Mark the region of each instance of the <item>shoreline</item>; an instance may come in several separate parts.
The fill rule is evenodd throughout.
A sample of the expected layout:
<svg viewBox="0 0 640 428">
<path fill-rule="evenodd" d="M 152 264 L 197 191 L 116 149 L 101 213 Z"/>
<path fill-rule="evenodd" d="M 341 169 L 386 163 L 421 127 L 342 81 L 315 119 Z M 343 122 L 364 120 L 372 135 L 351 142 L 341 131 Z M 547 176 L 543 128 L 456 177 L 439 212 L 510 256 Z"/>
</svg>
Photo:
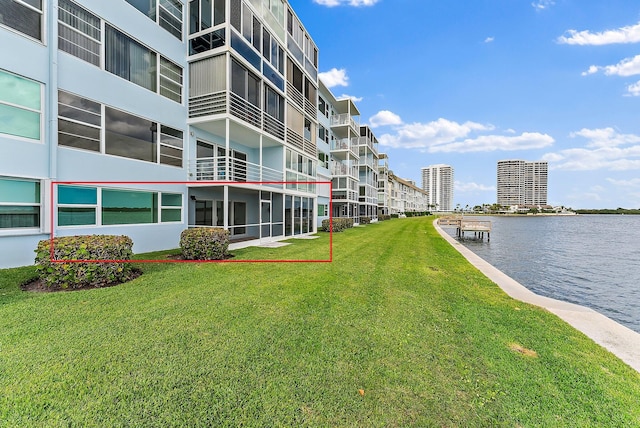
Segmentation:
<svg viewBox="0 0 640 428">
<path fill-rule="evenodd" d="M 543 308 L 554 314 L 572 326 L 615 355 L 635 370 L 640 373 L 640 334 L 626 327 L 590 308 L 538 295 L 534 293 L 498 269 L 491 265 L 448 234 L 437 224 L 437 218 L 433 224 L 438 233 L 458 251 L 469 262 L 514 299 Z"/>
</svg>

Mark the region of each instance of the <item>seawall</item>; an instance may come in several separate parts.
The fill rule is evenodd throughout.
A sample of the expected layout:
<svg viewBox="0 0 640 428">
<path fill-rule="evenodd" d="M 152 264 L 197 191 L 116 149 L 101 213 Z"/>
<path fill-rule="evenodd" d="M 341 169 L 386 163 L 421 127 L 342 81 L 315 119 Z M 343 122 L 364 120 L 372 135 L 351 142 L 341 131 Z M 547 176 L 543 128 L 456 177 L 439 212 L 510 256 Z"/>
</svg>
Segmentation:
<svg viewBox="0 0 640 428">
<path fill-rule="evenodd" d="M 640 334 L 587 307 L 538 295 L 534 293 L 481 258 L 452 237 L 437 225 L 437 219 L 432 223 L 441 236 L 446 240 L 474 266 L 495 283 L 512 298 L 541 307 L 556 315 L 572 326 L 615 355 L 627 364 L 640 373 Z"/>
</svg>

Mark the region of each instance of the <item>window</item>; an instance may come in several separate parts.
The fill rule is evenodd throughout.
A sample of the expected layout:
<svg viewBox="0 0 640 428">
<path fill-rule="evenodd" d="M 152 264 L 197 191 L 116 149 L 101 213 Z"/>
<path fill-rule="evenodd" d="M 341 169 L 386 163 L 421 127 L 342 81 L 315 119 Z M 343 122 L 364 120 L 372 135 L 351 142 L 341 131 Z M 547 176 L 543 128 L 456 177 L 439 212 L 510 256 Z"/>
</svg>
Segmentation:
<svg viewBox="0 0 640 428">
<path fill-rule="evenodd" d="M 154 192 L 102 189 L 102 225 L 129 224 L 135 224 L 158 223 L 158 193 Z"/>
<path fill-rule="evenodd" d="M 58 143 L 59 145 L 100 152 L 100 137 L 102 117 L 100 104 L 60 90 L 58 90 Z"/>
<path fill-rule="evenodd" d="M 162 193 L 161 196 L 161 222 L 180 222 L 182 219 L 182 194 Z"/>
<path fill-rule="evenodd" d="M 105 130 L 105 142 L 104 153 L 151 162 L 174 166 L 182 167 L 183 151 L 183 131 L 118 110 L 104 106 L 98 103 L 61 90 L 58 93 L 58 145 L 99 152 L 103 152 L 101 141 L 102 118 L 104 114 Z"/>
<path fill-rule="evenodd" d="M 255 106 L 260 108 L 260 92 L 261 80 L 234 59 L 232 62 L 232 92 L 249 102 Z"/>
<path fill-rule="evenodd" d="M 41 205 L 40 207 L 41 195 L 40 182 L 32 180 L 25 180 L 9 178 L 0 178 L 0 229 L 29 228 L 40 228 Z"/>
<path fill-rule="evenodd" d="M 266 113 L 278 120 L 279 122 L 284 123 L 284 98 L 273 89 L 267 85 L 265 85 L 265 109 Z"/>
<path fill-rule="evenodd" d="M 285 58 L 284 49 L 280 46 L 275 38 L 264 28 L 263 31 L 263 38 L 262 53 L 264 58 L 276 69 L 277 69 L 280 74 L 284 75 L 284 70 Z"/>
<path fill-rule="evenodd" d="M 324 168 L 327 169 L 329 168 L 329 155 L 322 152 L 319 152 L 318 155 L 319 162 L 319 166 Z"/>
<path fill-rule="evenodd" d="M 183 132 L 161 124 L 160 141 L 160 155 L 159 160 L 161 164 L 171 165 L 179 167 L 182 167 L 183 153 Z"/>
<path fill-rule="evenodd" d="M 193 34 L 222 24 L 225 22 L 225 0 L 192 0 L 189 2 L 190 20 L 189 34 Z"/>
<path fill-rule="evenodd" d="M 152 91 L 156 93 L 156 53 L 107 24 L 106 29 L 105 69 L 110 72 L 129 81 Z"/>
<path fill-rule="evenodd" d="M 0 134 L 5 134 L 35 140 L 40 140 L 41 136 L 42 85 L 32 80 L 28 79 L 0 70 Z"/>
<path fill-rule="evenodd" d="M 101 46 L 101 20 L 96 16 L 85 9 L 68 0 L 60 0 L 58 11 L 58 48 L 61 50 L 97 66 L 100 66 Z"/>
<path fill-rule="evenodd" d="M 181 102 L 182 80 L 182 68 L 126 35 L 110 25 L 106 25 L 105 50 L 105 70 L 136 84 L 166 97 L 177 102 Z M 160 77 L 158 86 L 158 68 Z"/>
<path fill-rule="evenodd" d="M 93 187 L 87 187 L 60 185 L 57 187 L 58 193 L 58 226 L 96 225 L 97 217 L 97 204 L 98 206 L 97 188 Z"/>
<path fill-rule="evenodd" d="M 158 130 L 157 123 L 108 107 L 105 107 L 105 125 L 106 129 L 105 138 L 105 152 L 109 154 L 151 162 L 157 162 L 157 134 Z"/>
<path fill-rule="evenodd" d="M 4 25 L 30 37 L 42 41 L 42 33 L 43 11 L 42 0 L 0 0 L 0 24 Z"/>
<path fill-rule="evenodd" d="M 181 103 L 182 101 L 182 68 L 161 56 L 160 59 L 160 94 L 176 102 Z"/>
<path fill-rule="evenodd" d="M 159 0 L 159 3 L 154 0 L 125 0 L 130 4 L 158 24 L 163 28 L 180 40 L 182 39 L 182 5 L 180 0 Z"/>
<path fill-rule="evenodd" d="M 326 117 L 328 117 L 328 105 L 326 101 L 321 97 L 318 97 L 318 108 L 320 113 Z"/>
</svg>

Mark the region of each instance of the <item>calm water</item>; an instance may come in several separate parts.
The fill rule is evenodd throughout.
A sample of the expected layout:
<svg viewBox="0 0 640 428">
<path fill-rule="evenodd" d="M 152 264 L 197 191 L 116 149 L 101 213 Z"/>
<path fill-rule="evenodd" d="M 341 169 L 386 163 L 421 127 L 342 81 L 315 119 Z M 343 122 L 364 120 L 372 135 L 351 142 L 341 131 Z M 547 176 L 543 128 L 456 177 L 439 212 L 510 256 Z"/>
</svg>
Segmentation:
<svg viewBox="0 0 640 428">
<path fill-rule="evenodd" d="M 542 217 L 473 217 L 492 222 L 491 242 L 473 240 L 473 233 L 467 233 L 463 243 L 485 260 L 535 293 L 589 307 L 640 333 L 640 216 L 624 215 L 580 215 L 576 216 Z M 455 229 L 444 229 L 453 235 Z"/>
</svg>

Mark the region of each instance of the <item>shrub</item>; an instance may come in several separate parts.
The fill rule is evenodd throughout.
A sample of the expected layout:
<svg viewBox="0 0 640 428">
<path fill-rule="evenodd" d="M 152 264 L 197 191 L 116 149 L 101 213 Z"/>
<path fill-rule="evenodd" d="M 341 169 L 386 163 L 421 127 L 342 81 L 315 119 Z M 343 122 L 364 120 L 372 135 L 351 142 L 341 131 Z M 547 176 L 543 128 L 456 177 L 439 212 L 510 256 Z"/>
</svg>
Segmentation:
<svg viewBox="0 0 640 428">
<path fill-rule="evenodd" d="M 391 213 L 390 218 L 395 218 L 395 219 L 399 218 L 399 214 L 392 214 Z"/>
<path fill-rule="evenodd" d="M 391 219 L 391 215 L 382 215 L 378 216 L 379 221 L 386 221 Z"/>
<path fill-rule="evenodd" d="M 51 257 L 51 240 L 43 240 L 39 242 L 36 251 L 36 269 L 40 278 L 47 287 L 54 289 L 76 289 L 91 286 L 98 287 L 125 282 L 131 278 L 134 270 L 128 260 L 131 260 L 133 241 L 127 236 L 103 235 L 85 235 L 79 236 L 58 237 L 53 239 L 53 257 Z M 124 262 L 78 262 L 73 260 L 116 260 Z M 50 259 L 60 260 L 56 263 Z"/>
<path fill-rule="evenodd" d="M 180 246 L 183 258 L 189 260 L 221 260 L 228 256 L 229 236 L 229 231 L 221 228 L 204 228 L 190 228 L 183 231 L 180 238 Z"/>
<path fill-rule="evenodd" d="M 340 232 L 345 230 L 354 226 L 354 222 L 352 218 L 333 218 L 333 232 Z M 322 230 L 326 232 L 330 232 L 330 224 L 329 219 L 322 220 Z"/>
<path fill-rule="evenodd" d="M 359 219 L 359 223 L 362 225 L 366 224 L 370 224 L 371 222 L 371 217 L 365 216 L 361 216 Z"/>
</svg>

